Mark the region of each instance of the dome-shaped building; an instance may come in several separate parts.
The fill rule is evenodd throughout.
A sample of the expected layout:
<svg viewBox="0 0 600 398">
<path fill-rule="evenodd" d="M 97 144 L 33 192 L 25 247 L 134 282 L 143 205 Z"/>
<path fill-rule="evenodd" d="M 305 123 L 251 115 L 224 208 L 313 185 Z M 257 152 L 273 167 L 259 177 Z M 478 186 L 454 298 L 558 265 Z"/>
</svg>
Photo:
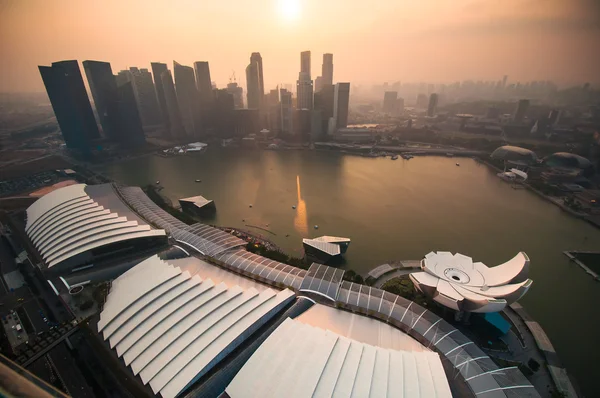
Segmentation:
<svg viewBox="0 0 600 398">
<path fill-rule="evenodd" d="M 577 169 L 581 170 L 581 175 L 590 176 L 594 174 L 594 167 L 592 163 L 586 158 L 576 154 L 564 152 L 559 152 L 548 156 L 544 158 L 542 162 L 544 166 L 554 168 Z"/>
<path fill-rule="evenodd" d="M 514 146 L 506 145 L 507 146 L 502 146 L 493 151 L 490 157 L 495 160 L 509 162 L 513 164 L 518 165 L 528 166 L 537 163 L 538 158 L 536 154 L 532 151 L 528 149 Z"/>
</svg>

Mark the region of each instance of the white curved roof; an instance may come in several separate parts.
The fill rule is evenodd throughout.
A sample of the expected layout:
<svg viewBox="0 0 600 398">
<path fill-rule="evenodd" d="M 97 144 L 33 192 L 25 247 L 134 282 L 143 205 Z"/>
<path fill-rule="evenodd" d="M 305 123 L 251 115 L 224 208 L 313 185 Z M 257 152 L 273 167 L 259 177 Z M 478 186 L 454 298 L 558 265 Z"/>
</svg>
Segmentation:
<svg viewBox="0 0 600 398">
<path fill-rule="evenodd" d="M 341 249 L 339 245 L 332 243 L 324 241 L 320 241 L 315 239 L 303 239 L 303 243 L 319 250 L 323 252 L 333 256 L 341 254 Z"/>
<path fill-rule="evenodd" d="M 372 346 L 288 318 L 275 330 L 246 363 L 225 390 L 231 398 L 250 397 L 381 397 L 451 397 L 449 385 L 438 354 L 431 352 L 399 351 Z"/>
<path fill-rule="evenodd" d="M 124 205 L 113 189 L 111 184 L 88 186 L 84 184 L 77 184 L 55 190 L 39 199 L 27 209 L 26 232 L 47 264 L 51 267 L 79 254 L 109 244 L 120 242 L 125 240 L 167 235 L 163 230 L 154 230 Z"/>
<path fill-rule="evenodd" d="M 252 288 L 245 290 L 238 286 L 228 287 L 223 283 L 217 285 L 209 279 L 203 280 L 197 275 L 193 276 L 153 256 L 132 268 L 114 281 L 98 323 L 98 329 L 132 370 L 134 375 L 139 375 L 144 384 L 149 384 L 153 392 L 164 397 L 174 397 L 204 374 L 222 358 L 240 344 L 246 336 L 259 327 L 294 297 L 294 293 L 287 289 L 280 292 L 267 289 L 260 292 Z"/>
<path fill-rule="evenodd" d="M 420 290 L 429 295 L 437 302 L 454 310 L 474 312 L 496 312 L 501 310 L 507 305 L 517 300 L 525 294 L 533 282 L 527 278 L 529 266 L 529 259 L 524 252 L 520 252 L 512 259 L 503 264 L 493 267 L 488 267 L 480 262 L 475 262 L 469 257 L 458 253 L 454 254 L 440 251 L 427 254 L 422 262 L 423 272 L 410 273 L 410 278 Z"/>
</svg>

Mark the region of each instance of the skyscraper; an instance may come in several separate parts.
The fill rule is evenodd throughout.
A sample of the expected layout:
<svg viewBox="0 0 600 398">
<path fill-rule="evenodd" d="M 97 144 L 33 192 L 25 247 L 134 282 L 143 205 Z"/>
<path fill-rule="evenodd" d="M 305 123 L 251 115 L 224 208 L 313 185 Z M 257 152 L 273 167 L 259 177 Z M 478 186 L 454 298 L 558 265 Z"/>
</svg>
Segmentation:
<svg viewBox="0 0 600 398">
<path fill-rule="evenodd" d="M 167 107 L 168 116 L 170 123 L 170 136 L 176 139 L 183 139 L 187 138 L 187 132 L 186 132 L 182 122 L 180 109 L 175 89 L 171 72 L 167 69 L 161 73 L 161 81 L 164 94 L 166 109 Z"/>
<path fill-rule="evenodd" d="M 227 91 L 231 94 L 233 95 L 235 108 L 237 109 L 241 109 L 244 107 L 243 98 L 243 88 L 238 86 L 237 82 L 230 82 L 227 86 Z"/>
<path fill-rule="evenodd" d="M 100 137 L 98 129 L 84 84 L 80 69 L 77 60 L 54 62 L 51 66 L 39 66 L 40 73 L 67 148 L 79 150 L 87 153 L 90 149 L 90 140 Z"/>
<path fill-rule="evenodd" d="M 155 88 L 153 81 L 152 74 L 145 68 L 139 69 L 131 66 L 130 71 L 134 93 L 136 98 L 141 119 L 144 126 L 153 126 L 162 123 L 162 119 Z"/>
<path fill-rule="evenodd" d="M 397 100 L 398 93 L 395 91 L 385 91 L 384 94 L 383 106 L 382 107 L 383 112 L 390 113 L 394 113 L 396 112 Z"/>
<path fill-rule="evenodd" d="M 184 66 L 174 61 L 173 66 L 174 71 L 175 87 L 183 124 L 188 134 L 192 136 L 199 136 L 201 133 L 199 111 L 199 100 L 194 73 L 194 69 L 188 66 Z"/>
<path fill-rule="evenodd" d="M 311 55 L 310 51 L 305 51 L 301 53 L 301 68 L 297 84 L 297 109 L 313 109 L 313 82 L 311 78 Z"/>
<path fill-rule="evenodd" d="M 293 116 L 292 97 L 292 93 L 285 89 L 280 89 L 280 132 L 284 134 L 293 134 Z"/>
<path fill-rule="evenodd" d="M 205 61 L 198 61 L 194 63 L 194 67 L 196 76 L 196 85 L 200 100 L 202 106 L 213 102 L 213 91 L 211 78 L 210 74 L 209 63 Z"/>
<path fill-rule="evenodd" d="M 156 94 L 162 117 L 163 123 L 168 134 L 170 135 L 170 129 L 171 123 L 169 117 L 169 112 L 166 101 L 165 96 L 162 80 L 162 73 L 168 70 L 166 64 L 154 62 L 155 63 L 151 63 L 152 73 L 153 75 Z"/>
<path fill-rule="evenodd" d="M 118 86 L 120 86 L 128 82 L 132 82 L 133 79 L 132 74 L 130 70 L 120 70 L 115 77 L 117 85 Z"/>
<path fill-rule="evenodd" d="M 230 138 L 233 134 L 235 130 L 235 108 L 233 95 L 226 90 L 228 89 L 217 89 L 214 91 L 215 105 L 215 125 L 218 136 L 222 138 Z"/>
<path fill-rule="evenodd" d="M 118 141 L 120 137 L 119 124 L 119 120 L 118 97 L 116 80 L 112 72 L 111 64 L 107 62 L 86 60 L 82 62 L 87 77 L 91 92 L 104 135 L 113 140 Z"/>
<path fill-rule="evenodd" d="M 343 128 L 347 127 L 348 121 L 349 105 L 349 101 L 350 83 L 338 83 L 335 85 L 334 100 L 334 113 L 333 117 L 335 122 L 335 128 Z"/>
<path fill-rule="evenodd" d="M 132 82 L 125 82 L 117 86 L 119 116 L 119 124 L 120 130 L 119 139 L 122 144 L 129 148 L 135 148 L 143 146 L 145 142 L 145 137 L 135 96 Z"/>
<path fill-rule="evenodd" d="M 321 131 L 328 131 L 328 127 L 329 119 L 333 117 L 334 112 L 334 108 L 335 86 L 331 85 L 325 85 L 319 92 L 314 93 L 314 109 L 321 111 L 322 122 Z"/>
<path fill-rule="evenodd" d="M 528 99 L 522 99 L 518 101 L 517 107 L 514 115 L 514 119 L 512 119 L 516 122 L 522 122 L 525 117 L 527 111 L 529 107 L 530 103 Z"/>
<path fill-rule="evenodd" d="M 430 96 L 427 111 L 427 116 L 431 117 L 435 116 L 439 98 L 437 93 L 432 93 Z"/>
<path fill-rule="evenodd" d="M 251 53 L 250 62 L 246 69 L 247 95 L 247 105 L 249 109 L 259 109 L 263 112 L 262 103 L 264 99 L 264 90 L 263 71 L 262 58 L 260 53 Z"/>
<path fill-rule="evenodd" d="M 309 78 L 311 75 L 311 52 L 309 51 L 304 51 L 302 52 L 301 53 L 301 68 L 300 73 L 305 73 Z"/>
<path fill-rule="evenodd" d="M 317 76 L 315 80 L 314 89 L 314 94 L 316 97 L 316 93 L 320 92 L 322 89 L 324 85 L 323 81 L 324 81 L 322 76 Z"/>
<path fill-rule="evenodd" d="M 329 53 L 324 53 L 323 58 L 322 71 L 323 85 L 332 85 L 333 83 L 333 54 Z"/>
</svg>

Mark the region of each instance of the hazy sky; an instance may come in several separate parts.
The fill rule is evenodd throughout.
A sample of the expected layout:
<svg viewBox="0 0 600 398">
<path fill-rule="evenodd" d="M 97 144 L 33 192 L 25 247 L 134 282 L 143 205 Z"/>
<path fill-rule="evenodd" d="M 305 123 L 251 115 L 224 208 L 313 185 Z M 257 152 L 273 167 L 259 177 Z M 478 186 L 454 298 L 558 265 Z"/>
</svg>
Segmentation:
<svg viewBox="0 0 600 398">
<path fill-rule="evenodd" d="M 298 76 L 301 50 L 312 50 L 312 78 L 320 74 L 323 52 L 334 53 L 334 81 L 348 81 L 358 84 L 403 81 L 446 82 L 467 79 L 498 79 L 506 73 L 511 81 L 552 79 L 560 83 L 600 82 L 600 0 L 259 0 L 101 0 L 0 0 L 0 91 L 43 91 L 43 85 L 36 66 L 66 59 L 111 61 L 114 73 L 129 66 L 150 67 L 150 61 L 166 61 L 171 69 L 173 60 L 189 65 L 198 60 L 209 60 L 212 78 L 221 88 L 234 70 L 240 84 L 245 87 L 245 69 L 251 52 L 259 51 L 263 58 L 266 90 L 280 83 L 294 83 Z"/>
</svg>

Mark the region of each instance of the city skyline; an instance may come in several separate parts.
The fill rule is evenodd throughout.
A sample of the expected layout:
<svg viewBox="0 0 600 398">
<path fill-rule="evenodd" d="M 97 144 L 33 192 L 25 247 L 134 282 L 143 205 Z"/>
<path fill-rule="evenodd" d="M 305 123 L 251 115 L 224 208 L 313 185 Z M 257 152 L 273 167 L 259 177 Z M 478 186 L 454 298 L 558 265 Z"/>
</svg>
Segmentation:
<svg viewBox="0 0 600 398">
<path fill-rule="evenodd" d="M 144 67 L 155 61 L 170 63 L 175 59 L 185 66 L 199 59 L 210 61 L 213 79 L 219 87 L 225 87 L 232 70 L 240 77 L 239 86 L 247 87 L 244 76 L 248 53 L 260 52 L 264 61 L 265 88 L 282 83 L 294 83 L 297 75 L 297 54 L 309 48 L 314 54 L 335 53 L 336 81 L 350 81 L 357 85 L 398 81 L 449 82 L 467 80 L 496 80 L 507 74 L 512 81 L 552 80 L 562 85 L 599 81 L 600 56 L 589 51 L 600 38 L 598 7 L 590 0 L 576 0 L 568 4 L 555 0 L 545 2 L 512 0 L 501 4 L 469 0 L 455 2 L 441 1 L 434 7 L 432 2 L 399 6 L 394 2 L 385 2 L 372 9 L 362 2 L 353 1 L 345 2 L 343 11 L 337 9 L 339 1 L 332 1 L 316 13 L 317 2 L 303 1 L 297 11 L 281 8 L 278 1 L 266 1 L 254 5 L 253 20 L 248 19 L 249 4 L 239 3 L 232 13 L 217 4 L 182 3 L 177 5 L 128 3 L 124 5 L 108 2 L 95 6 L 64 1 L 49 5 L 44 3 L 4 1 L 0 6 L 3 58 L 0 62 L 0 91 L 43 91 L 35 66 L 50 63 L 56 59 L 109 59 L 115 71 L 135 66 Z M 311 67 L 315 72 L 321 69 L 321 56 L 314 56 Z M 215 17 L 209 21 L 198 22 L 207 12 Z M 140 18 L 131 18 L 133 11 L 141 9 Z M 226 14 L 228 24 L 215 23 L 224 19 Z M 326 34 L 320 29 L 324 24 L 328 26 Z"/>
</svg>

